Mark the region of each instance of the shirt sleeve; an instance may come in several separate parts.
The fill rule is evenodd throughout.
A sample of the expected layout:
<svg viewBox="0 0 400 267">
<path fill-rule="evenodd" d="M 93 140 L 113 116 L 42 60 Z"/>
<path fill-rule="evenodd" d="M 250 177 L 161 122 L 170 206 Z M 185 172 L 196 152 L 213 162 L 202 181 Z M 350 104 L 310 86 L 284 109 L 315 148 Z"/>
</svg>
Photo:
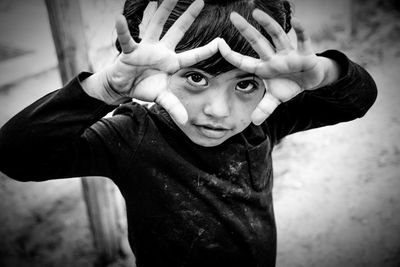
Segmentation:
<svg viewBox="0 0 400 267">
<path fill-rule="evenodd" d="M 132 118 L 123 114 L 111 118 L 103 119 L 105 115 L 116 108 L 89 96 L 83 91 L 80 81 L 91 75 L 90 73 L 81 73 L 64 87 L 43 97 L 26 108 L 11 119 L 0 130 L 0 170 L 11 178 L 21 181 L 40 181 L 52 179 L 86 176 L 104 176 L 112 179 L 118 175 L 116 170 L 121 163 L 113 156 L 125 153 L 129 156 L 134 150 L 129 148 L 135 145 L 135 141 L 130 142 L 130 147 L 118 149 L 121 145 L 121 136 L 128 134 L 134 136 L 138 133 L 126 132 L 121 132 L 121 125 L 132 123 Z"/>
<path fill-rule="evenodd" d="M 288 101 L 279 105 L 263 125 L 270 134 L 274 144 L 286 136 L 297 132 L 324 126 L 333 125 L 342 122 L 353 120 L 364 116 L 375 101 L 377 96 L 377 90 L 375 82 L 367 71 L 357 64 L 348 59 L 346 55 L 338 51 L 333 50 L 329 50 L 318 55 L 333 59 L 339 64 L 341 71 L 341 77 L 335 82 L 327 86 L 311 91 L 305 91 Z"/>
</svg>

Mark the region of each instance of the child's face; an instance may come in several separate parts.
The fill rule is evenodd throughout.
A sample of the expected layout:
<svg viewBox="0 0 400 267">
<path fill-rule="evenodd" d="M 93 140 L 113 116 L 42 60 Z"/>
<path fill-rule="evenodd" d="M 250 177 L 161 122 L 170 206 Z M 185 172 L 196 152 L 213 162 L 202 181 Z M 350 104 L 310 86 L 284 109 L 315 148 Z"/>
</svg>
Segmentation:
<svg viewBox="0 0 400 267">
<path fill-rule="evenodd" d="M 188 122 L 184 125 L 177 124 L 180 129 L 196 144 L 207 147 L 217 146 L 229 138 L 245 129 L 251 122 L 251 115 L 263 96 L 265 89 L 264 85 L 261 79 L 253 75 L 240 70 L 236 69 L 214 76 L 204 71 L 193 68 L 184 68 L 172 75 L 170 82 L 170 90 L 178 97 L 185 107 L 188 113 Z"/>
</svg>

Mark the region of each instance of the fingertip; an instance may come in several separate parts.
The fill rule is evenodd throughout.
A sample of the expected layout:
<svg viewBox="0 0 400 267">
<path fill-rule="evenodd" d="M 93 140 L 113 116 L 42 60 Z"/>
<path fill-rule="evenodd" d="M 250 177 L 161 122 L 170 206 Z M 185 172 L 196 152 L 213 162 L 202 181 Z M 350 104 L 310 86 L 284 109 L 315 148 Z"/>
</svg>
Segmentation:
<svg viewBox="0 0 400 267">
<path fill-rule="evenodd" d="M 265 21 L 267 19 L 272 18 L 268 15 L 269 14 L 265 12 L 260 9 L 257 8 L 253 10 L 252 15 L 255 20 L 259 22 L 261 21 Z"/>
<path fill-rule="evenodd" d="M 309 40 L 310 42 L 310 38 L 304 26 L 300 21 L 296 19 L 292 19 L 292 25 L 297 37 L 297 39 L 299 43 L 303 43 L 303 45 L 307 46 L 302 49 L 307 51 L 311 49 L 312 51 L 311 44 L 308 44 Z"/>
<path fill-rule="evenodd" d="M 301 24 L 299 19 L 295 18 L 297 17 L 292 17 L 291 19 L 291 23 L 296 24 L 296 25 Z"/>
<path fill-rule="evenodd" d="M 219 49 L 220 38 L 218 37 L 216 38 L 210 42 L 211 51 L 209 51 L 213 54 L 215 54 Z"/>
<path fill-rule="evenodd" d="M 257 106 L 255 110 L 253 112 L 251 116 L 252 123 L 258 126 L 259 125 L 263 123 L 270 115 L 268 112 L 268 114 L 264 111 L 258 106 Z"/>
<path fill-rule="evenodd" d="M 186 112 L 183 114 L 182 114 L 180 119 L 178 123 L 180 123 L 182 125 L 186 124 L 188 120 L 188 116 Z"/>
<path fill-rule="evenodd" d="M 188 120 L 188 115 L 186 109 L 183 107 L 176 107 L 172 112 L 171 110 L 171 115 L 176 123 L 182 125 L 186 124 Z"/>
<path fill-rule="evenodd" d="M 219 41 L 220 43 L 222 38 L 221 37 L 217 37 L 211 42 L 216 42 L 218 45 Z"/>
<path fill-rule="evenodd" d="M 296 31 L 304 32 L 305 30 L 305 29 L 303 25 L 300 21 L 300 20 L 296 18 L 292 18 L 291 20 L 291 24 L 292 26 L 295 30 Z"/>
<path fill-rule="evenodd" d="M 251 116 L 251 120 L 254 125 L 258 126 L 263 123 L 268 116 L 260 110 L 257 107 L 252 114 Z"/>
<path fill-rule="evenodd" d="M 241 19 L 242 17 L 240 14 L 234 11 L 232 11 L 230 15 L 230 19 L 232 23 L 233 23 Z"/>
<path fill-rule="evenodd" d="M 232 11 L 230 14 L 230 16 L 231 18 L 239 15 L 236 11 Z"/>
<path fill-rule="evenodd" d="M 218 45 L 220 41 L 219 42 L 219 37 L 217 37 L 215 38 L 206 45 L 205 46 L 211 47 L 213 48 L 217 48 L 218 50 Z"/>
<path fill-rule="evenodd" d="M 220 38 L 218 43 L 218 47 L 222 55 L 223 54 L 227 54 L 231 49 L 224 39 L 222 38 Z"/>
<path fill-rule="evenodd" d="M 126 19 L 122 14 L 119 14 L 115 16 L 115 27 L 117 31 L 117 33 L 119 33 L 124 32 L 125 28 L 126 26 L 127 28 L 127 24 Z"/>
<path fill-rule="evenodd" d="M 192 3 L 189 8 L 194 15 L 197 16 L 201 11 L 204 7 L 204 5 L 205 5 L 203 0 L 196 0 L 193 2 Z"/>
<path fill-rule="evenodd" d="M 193 5 L 195 5 L 199 8 L 202 9 L 204 6 L 205 5 L 204 0 L 195 0 L 197 1 L 193 2 Z"/>
<path fill-rule="evenodd" d="M 260 9 L 256 8 L 255 8 L 252 13 L 252 15 L 254 18 L 258 17 L 263 13 Z"/>
<path fill-rule="evenodd" d="M 125 16 L 121 14 L 117 14 L 115 17 L 115 22 L 118 23 L 124 23 L 126 21 Z"/>
<path fill-rule="evenodd" d="M 222 46 L 226 46 L 227 44 L 225 40 L 223 38 L 217 37 L 218 43 L 218 44 Z"/>
<path fill-rule="evenodd" d="M 123 14 L 119 13 L 114 16 L 116 20 L 119 20 L 125 18 Z"/>
<path fill-rule="evenodd" d="M 228 58 L 230 53 L 231 53 L 231 48 L 227 45 L 225 41 L 219 43 L 218 49 L 221 55 L 226 59 Z"/>
<path fill-rule="evenodd" d="M 164 91 L 159 95 L 155 101 L 157 103 L 160 105 L 169 113 L 171 117 L 177 124 L 181 124 L 181 125 L 185 124 L 188 120 L 188 114 L 185 108 L 181 102 L 179 100 L 172 92 Z"/>
</svg>

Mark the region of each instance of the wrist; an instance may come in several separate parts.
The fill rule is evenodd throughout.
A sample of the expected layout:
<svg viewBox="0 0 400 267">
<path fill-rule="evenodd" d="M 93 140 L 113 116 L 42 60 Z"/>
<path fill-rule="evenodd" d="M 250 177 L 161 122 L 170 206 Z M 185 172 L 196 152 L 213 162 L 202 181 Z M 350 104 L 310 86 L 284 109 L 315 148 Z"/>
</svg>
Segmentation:
<svg viewBox="0 0 400 267">
<path fill-rule="evenodd" d="M 104 89 L 102 92 L 105 98 L 110 102 L 117 105 L 126 102 L 130 101 L 132 98 L 118 91 L 113 87 L 111 82 L 110 81 L 110 66 L 102 71 L 105 74 L 100 76 L 102 76 L 103 89 Z"/>
<path fill-rule="evenodd" d="M 102 101 L 109 105 L 118 105 L 122 103 L 126 102 L 130 100 L 130 98 L 121 94 L 114 90 L 110 84 L 108 76 L 108 69 L 107 68 L 95 73 L 86 79 L 82 81 L 82 87 L 85 92 L 90 96 L 97 99 Z"/>
<path fill-rule="evenodd" d="M 320 64 L 322 64 L 323 74 L 323 78 L 318 88 L 326 86 L 335 82 L 340 78 L 340 68 L 339 64 L 335 61 L 329 58 L 321 56 L 318 56 L 319 60 L 320 60 Z"/>
</svg>

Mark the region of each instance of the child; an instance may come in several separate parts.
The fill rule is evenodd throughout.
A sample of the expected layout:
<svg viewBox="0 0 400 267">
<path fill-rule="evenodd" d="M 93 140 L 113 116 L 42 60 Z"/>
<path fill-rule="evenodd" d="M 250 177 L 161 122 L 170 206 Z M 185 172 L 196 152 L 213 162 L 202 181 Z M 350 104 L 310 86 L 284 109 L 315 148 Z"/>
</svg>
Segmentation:
<svg viewBox="0 0 400 267">
<path fill-rule="evenodd" d="M 135 0 L 127 0 L 124 9 L 125 18 L 119 17 L 116 23 L 118 38 L 117 45 L 121 53 L 113 64 L 95 74 L 81 73 L 63 88 L 45 96 L 18 114 L 3 127 L 0 133 L 0 171 L 19 181 L 38 181 L 50 179 L 85 176 L 103 176 L 111 178 L 120 189 L 126 201 L 130 243 L 139 266 L 275 266 L 276 236 L 272 197 L 272 169 L 271 152 L 275 144 L 284 137 L 296 132 L 355 119 L 364 115 L 376 98 L 376 86 L 367 72 L 338 51 L 327 51 L 318 55 L 314 54 L 308 37 L 299 22 L 292 22 L 298 41 L 297 49 L 291 45 L 286 34 L 291 28 L 290 4 L 282 0 L 194 1 L 165 0 L 160 3 Z M 131 98 L 156 102 L 151 108 L 130 102 Z M 101 118 L 121 103 L 111 118 Z"/>
</svg>

